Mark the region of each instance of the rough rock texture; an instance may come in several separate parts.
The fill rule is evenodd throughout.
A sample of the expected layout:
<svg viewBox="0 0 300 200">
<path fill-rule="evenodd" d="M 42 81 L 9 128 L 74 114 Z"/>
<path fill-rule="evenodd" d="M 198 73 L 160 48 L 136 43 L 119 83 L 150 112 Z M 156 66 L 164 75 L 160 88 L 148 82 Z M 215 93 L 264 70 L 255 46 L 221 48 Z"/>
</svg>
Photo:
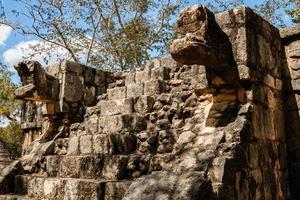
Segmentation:
<svg viewBox="0 0 300 200">
<path fill-rule="evenodd" d="M 9 152 L 1 141 L 0 142 L 0 171 L 1 171 L 8 165 L 12 162 L 12 160 Z"/>
<path fill-rule="evenodd" d="M 25 135 L 22 158 L 8 166 L 1 175 L 0 180 L 1 191 L 0 199 L 56 199 L 147 200 L 157 199 L 161 200 L 231 199 L 246 200 L 263 199 L 268 200 L 299 199 L 300 183 L 299 162 L 299 111 L 298 64 L 299 52 L 298 41 L 300 37 L 299 28 L 286 29 L 281 32 L 245 6 L 214 15 L 204 6 L 193 6 L 182 11 L 178 18 L 178 38 L 172 42 L 170 51 L 173 58 L 168 56 L 151 60 L 141 69 L 137 69 L 127 72 L 109 73 L 68 61 L 43 69 L 38 63 L 31 61 L 20 64 L 18 70 L 22 78 L 23 86 L 16 91 L 16 96 L 24 100 L 22 120 L 22 128 Z M 52 77 L 47 84 L 35 77 Z M 52 90 L 42 93 L 46 86 Z"/>
<path fill-rule="evenodd" d="M 289 179 L 291 187 L 292 198 L 299 199 L 300 197 L 300 159 L 299 155 L 300 151 L 300 137 L 299 132 L 300 128 L 299 124 L 300 120 L 299 107 L 300 109 L 299 89 L 299 85 L 300 53 L 299 45 L 300 33 L 300 25 L 295 26 L 281 30 L 281 35 L 283 39 L 284 50 L 284 54 L 285 58 L 283 63 L 284 67 L 285 91 L 284 96 L 286 115 L 286 133 L 288 157 Z"/>
</svg>

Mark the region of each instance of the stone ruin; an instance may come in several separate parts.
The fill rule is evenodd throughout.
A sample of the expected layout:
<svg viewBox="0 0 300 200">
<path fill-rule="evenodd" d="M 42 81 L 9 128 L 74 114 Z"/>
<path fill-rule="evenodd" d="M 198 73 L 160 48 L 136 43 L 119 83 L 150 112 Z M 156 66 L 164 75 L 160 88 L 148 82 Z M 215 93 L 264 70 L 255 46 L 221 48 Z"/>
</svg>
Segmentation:
<svg viewBox="0 0 300 200">
<path fill-rule="evenodd" d="M 25 61 L 15 66 L 22 80 L 22 86 L 15 91 L 16 98 L 23 100 L 22 128 L 24 135 L 23 156 L 10 164 L 0 173 L 0 199 L 51 199 L 148 200 L 264 200 L 300 199 L 300 80 L 300 25 L 281 30 L 277 29 L 247 7 L 241 7 L 215 15 L 206 8 L 198 5 L 183 10 L 178 18 L 178 38 L 173 41 L 170 47 L 171 56 L 155 59 L 146 64 L 143 69 L 138 69 L 128 72 L 111 73 L 66 61 L 44 68 L 36 61 Z"/>
</svg>

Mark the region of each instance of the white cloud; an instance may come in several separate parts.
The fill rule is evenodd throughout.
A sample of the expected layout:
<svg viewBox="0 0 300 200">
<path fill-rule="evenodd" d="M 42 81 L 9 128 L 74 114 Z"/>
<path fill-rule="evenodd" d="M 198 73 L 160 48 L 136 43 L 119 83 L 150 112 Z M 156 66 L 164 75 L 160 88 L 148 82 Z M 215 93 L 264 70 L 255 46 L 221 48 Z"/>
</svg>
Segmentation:
<svg viewBox="0 0 300 200">
<path fill-rule="evenodd" d="M 66 50 L 60 47 L 55 46 L 55 47 L 51 44 L 46 42 L 42 42 L 37 40 L 33 40 L 29 41 L 21 42 L 12 48 L 11 48 L 7 50 L 3 53 L 4 63 L 11 67 L 15 65 L 19 62 L 25 59 L 30 59 L 35 60 L 39 62 L 44 66 L 45 66 L 57 63 L 59 60 L 63 59 L 67 59 L 69 58 L 68 54 Z"/>
<path fill-rule="evenodd" d="M 12 28 L 6 25 L 0 25 L 0 46 L 5 45 L 5 41 L 8 39 L 12 31 Z"/>
</svg>

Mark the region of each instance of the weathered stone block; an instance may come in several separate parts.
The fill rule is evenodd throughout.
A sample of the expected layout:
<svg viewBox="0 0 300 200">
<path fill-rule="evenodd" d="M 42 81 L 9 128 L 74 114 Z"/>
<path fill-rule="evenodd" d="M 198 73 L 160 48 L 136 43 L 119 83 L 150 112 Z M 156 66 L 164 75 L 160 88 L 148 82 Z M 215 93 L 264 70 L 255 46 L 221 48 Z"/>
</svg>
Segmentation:
<svg viewBox="0 0 300 200">
<path fill-rule="evenodd" d="M 62 70 L 66 70 L 66 71 L 75 73 L 80 74 L 81 74 L 83 70 L 83 66 L 81 64 L 74 62 L 66 60 L 61 63 L 61 68 Z"/>
<path fill-rule="evenodd" d="M 106 83 L 105 78 L 105 72 L 101 70 L 98 70 L 97 68 L 95 76 L 95 82 L 94 82 L 97 86 L 104 85 L 102 84 Z"/>
<path fill-rule="evenodd" d="M 159 94 L 165 92 L 166 86 L 165 87 L 165 82 L 160 80 L 151 80 L 153 81 L 149 81 L 145 82 L 144 94 L 148 96 L 151 96 Z"/>
<path fill-rule="evenodd" d="M 102 192 L 103 190 L 100 182 L 88 180 L 76 179 L 68 179 L 65 181 L 64 194 L 64 199 L 81 200 L 85 199 L 94 200 L 99 200 L 104 195 Z"/>
<path fill-rule="evenodd" d="M 42 193 L 44 198 L 47 197 L 47 199 L 58 199 L 63 198 L 63 193 L 61 191 L 63 190 L 64 184 L 61 180 L 57 179 L 45 178 L 43 188 L 43 193 Z"/>
<path fill-rule="evenodd" d="M 42 199 L 43 198 L 44 190 L 44 184 L 45 178 L 34 178 L 28 181 L 28 197 L 34 198 L 38 198 Z"/>
<path fill-rule="evenodd" d="M 127 133 L 123 134 L 110 134 L 109 137 L 110 145 L 112 149 L 111 152 L 114 154 L 126 154 L 133 153 L 136 149 L 137 144 L 137 140 L 135 135 L 130 133 Z"/>
<path fill-rule="evenodd" d="M 146 70 L 146 69 L 144 70 L 136 71 L 135 82 L 138 83 L 142 83 L 148 80 L 150 80 L 151 75 L 151 71 L 150 70 Z"/>
<path fill-rule="evenodd" d="M 61 161 L 61 157 L 59 156 L 47 156 L 46 159 L 46 171 L 48 176 L 53 177 L 57 176 L 59 171 L 59 166 Z"/>
<path fill-rule="evenodd" d="M 96 179 L 100 177 L 101 177 L 101 173 L 103 164 L 103 159 L 102 157 L 94 156 L 66 156 L 61 159 L 59 167 L 59 176 L 63 178 L 79 178 Z"/>
<path fill-rule="evenodd" d="M 105 156 L 104 159 L 104 165 L 102 173 L 102 177 L 108 180 L 120 180 L 125 178 L 128 176 L 126 168 L 127 166 L 128 157 L 127 156 L 119 155 L 115 155 L 113 156 Z"/>
<path fill-rule="evenodd" d="M 17 99 L 31 100 L 36 101 L 56 101 L 58 98 L 59 87 L 59 83 L 57 78 L 47 73 L 38 62 L 34 61 L 24 61 L 15 66 L 16 70 L 17 70 L 22 82 L 22 86 L 16 89 L 14 94 Z"/>
<path fill-rule="evenodd" d="M 112 154 L 112 146 L 110 145 L 109 138 L 107 134 L 96 134 L 98 135 L 93 135 L 93 146 L 94 154 Z"/>
<path fill-rule="evenodd" d="M 154 80 L 166 80 L 170 79 L 170 75 L 171 69 L 166 67 L 162 67 L 158 68 L 153 68 L 151 72 L 151 79 Z"/>
<path fill-rule="evenodd" d="M 168 172 L 154 172 L 150 175 L 144 176 L 131 184 L 128 190 L 123 199 L 124 200 L 141 199 L 145 200 L 172 199 L 192 200 L 201 199 L 210 199 L 212 196 L 212 189 L 211 182 L 206 178 L 202 172 L 190 172 L 179 174 Z"/>
<path fill-rule="evenodd" d="M 96 69 L 94 68 L 89 67 L 85 67 L 84 69 L 84 73 L 83 78 L 84 76 L 84 81 L 85 85 L 93 85 L 95 81 Z"/>
<path fill-rule="evenodd" d="M 91 106 L 95 105 L 96 101 L 96 88 L 93 86 L 87 86 L 86 88 L 85 86 L 84 95 L 84 104 L 87 106 Z"/>
<path fill-rule="evenodd" d="M 128 72 L 125 76 L 125 84 L 126 86 L 132 84 L 136 83 L 135 82 L 135 72 Z"/>
<path fill-rule="evenodd" d="M 123 115 L 122 117 L 124 125 L 124 128 L 130 132 L 138 132 L 146 129 L 147 125 L 145 119 L 142 115 L 137 114 L 134 114 L 130 115 Z"/>
<path fill-rule="evenodd" d="M 97 114 L 93 114 L 93 115 L 88 117 L 88 118 L 85 122 L 84 124 L 85 128 L 87 134 L 94 134 L 98 133 L 98 118 Z"/>
<path fill-rule="evenodd" d="M 126 97 L 126 87 L 114 87 L 116 88 L 109 89 L 107 90 L 108 96 L 109 99 L 112 100 L 116 100 L 125 99 Z"/>
<path fill-rule="evenodd" d="M 54 154 L 59 155 L 63 155 L 67 154 L 67 152 L 69 144 L 69 138 L 59 138 L 56 140 L 55 141 Z"/>
<path fill-rule="evenodd" d="M 121 100 L 112 100 L 104 101 L 104 100 L 99 102 L 98 105 L 100 106 L 101 110 L 101 115 L 110 115 L 123 114 L 127 114 L 132 113 L 132 109 L 133 105 L 132 100 L 130 97 L 129 99 Z"/>
<path fill-rule="evenodd" d="M 110 116 L 100 117 L 99 120 L 99 131 L 102 130 L 101 132 L 106 134 L 109 133 L 113 133 L 122 131 L 122 130 L 124 126 L 123 120 L 121 115 L 113 115 L 115 116 Z"/>
<path fill-rule="evenodd" d="M 15 193 L 20 195 L 21 194 L 27 194 L 28 188 L 28 179 L 29 181 L 31 177 L 22 175 L 16 175 L 15 178 Z"/>
<path fill-rule="evenodd" d="M 145 114 L 151 112 L 154 104 L 155 102 L 154 98 L 149 96 L 141 96 L 139 97 L 138 97 L 135 104 L 134 105 L 134 110 L 139 113 L 141 114 Z"/>
<path fill-rule="evenodd" d="M 78 75 L 75 75 L 67 73 L 65 76 L 65 83 L 64 90 L 62 90 L 60 95 L 62 98 L 63 96 L 65 100 L 69 102 L 78 102 L 82 100 L 84 92 L 83 82 L 82 81 Z"/>
<path fill-rule="evenodd" d="M 143 95 L 144 91 L 144 84 L 142 83 L 135 83 L 137 84 L 133 84 L 127 85 L 127 96 L 128 98 L 133 97 L 137 97 Z"/>
<path fill-rule="evenodd" d="M 107 200 L 122 200 L 123 197 L 127 191 L 131 183 L 131 181 L 123 181 L 121 182 L 106 182 L 105 185 L 105 195 L 104 199 Z"/>
<path fill-rule="evenodd" d="M 83 154 L 91 154 L 92 152 L 92 135 L 82 135 L 84 136 L 80 136 L 79 145 L 80 149 L 80 153 Z"/>
<path fill-rule="evenodd" d="M 68 145 L 67 155 L 78 155 L 79 153 L 79 137 L 77 136 L 73 136 L 69 138 L 69 147 Z"/>
</svg>

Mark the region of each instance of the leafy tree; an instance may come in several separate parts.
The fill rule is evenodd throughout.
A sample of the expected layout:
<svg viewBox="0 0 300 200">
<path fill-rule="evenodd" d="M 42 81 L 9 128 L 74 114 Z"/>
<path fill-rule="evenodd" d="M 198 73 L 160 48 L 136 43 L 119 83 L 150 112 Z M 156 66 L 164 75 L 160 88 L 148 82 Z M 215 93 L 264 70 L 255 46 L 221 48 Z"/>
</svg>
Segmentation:
<svg viewBox="0 0 300 200">
<path fill-rule="evenodd" d="M 3 142 L 8 149 L 10 153 L 13 158 L 19 157 L 21 154 L 21 149 L 22 140 L 23 136 L 20 128 L 20 124 L 16 121 L 12 121 L 5 127 L 0 127 L 0 141 Z"/>
<path fill-rule="evenodd" d="M 11 153 L 14 157 L 19 156 L 21 152 L 22 135 L 19 122 L 19 117 L 21 105 L 19 101 L 15 100 L 13 93 L 16 88 L 16 84 L 13 83 L 11 79 L 11 74 L 4 65 L 0 65 L 0 120 L 6 122 L 6 126 L 0 128 L 0 141 L 6 144 L 9 149 Z"/>
<path fill-rule="evenodd" d="M 300 1 L 298 0 L 288 0 L 285 5 L 286 11 L 290 16 L 293 22 L 296 23 L 300 23 Z"/>
<path fill-rule="evenodd" d="M 223 1 L 225 0 L 201 0 L 198 2 L 205 5 L 209 8 L 214 12 L 217 13 L 230 9 L 240 6 L 245 4 L 244 0 L 229 0 Z"/>
<path fill-rule="evenodd" d="M 168 40 L 172 37 L 175 15 L 180 7 L 185 5 L 184 0 L 98 0 L 91 1 L 85 0 L 38 0 L 34 1 L 28 0 L 15 0 L 23 5 L 23 11 L 13 10 L 17 17 L 26 17 L 29 25 L 13 24 L 16 29 L 20 30 L 25 34 L 33 35 L 51 44 L 48 48 L 52 48 L 63 47 L 68 53 L 70 59 L 112 70 L 127 69 L 135 65 L 140 66 L 154 54 L 161 54 L 165 53 Z M 45 46 L 38 45 L 34 47 L 38 53 L 46 47 Z"/>
</svg>

